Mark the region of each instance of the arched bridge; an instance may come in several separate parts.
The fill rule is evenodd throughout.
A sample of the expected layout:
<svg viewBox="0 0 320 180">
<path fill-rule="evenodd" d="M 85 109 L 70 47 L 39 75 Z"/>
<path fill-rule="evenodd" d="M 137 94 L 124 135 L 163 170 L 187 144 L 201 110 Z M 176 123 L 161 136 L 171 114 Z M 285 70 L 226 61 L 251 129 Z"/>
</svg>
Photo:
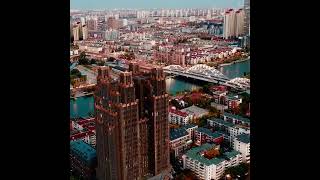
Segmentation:
<svg viewBox="0 0 320 180">
<path fill-rule="evenodd" d="M 196 79 L 208 82 L 214 83 L 218 83 L 220 84 L 225 83 L 230 80 L 230 79 L 221 73 L 221 72 L 214 68 L 204 64 L 199 64 L 188 68 L 184 68 L 178 65 L 170 65 L 163 68 L 163 69 L 165 73 L 177 75 L 187 77 Z"/>
</svg>

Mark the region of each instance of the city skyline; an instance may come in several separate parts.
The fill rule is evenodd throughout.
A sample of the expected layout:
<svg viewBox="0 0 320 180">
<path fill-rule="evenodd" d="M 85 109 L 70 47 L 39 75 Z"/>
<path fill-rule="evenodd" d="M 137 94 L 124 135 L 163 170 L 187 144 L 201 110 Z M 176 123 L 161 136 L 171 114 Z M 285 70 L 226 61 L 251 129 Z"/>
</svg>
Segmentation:
<svg viewBox="0 0 320 180">
<path fill-rule="evenodd" d="M 243 6 L 243 0 L 200 0 L 196 1 L 192 0 L 155 0 L 151 1 L 143 0 L 134 0 L 136 1 L 128 0 L 109 1 L 105 0 L 70 0 L 70 8 L 74 10 L 99 10 L 110 9 L 131 8 L 135 9 L 140 8 L 148 9 L 155 8 L 238 8 Z"/>
</svg>

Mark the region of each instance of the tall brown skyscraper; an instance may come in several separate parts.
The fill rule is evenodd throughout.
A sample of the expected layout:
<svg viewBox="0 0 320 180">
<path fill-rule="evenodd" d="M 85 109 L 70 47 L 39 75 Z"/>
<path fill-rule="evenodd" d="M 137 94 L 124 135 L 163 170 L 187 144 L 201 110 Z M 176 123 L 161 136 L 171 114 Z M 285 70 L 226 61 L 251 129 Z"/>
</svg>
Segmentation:
<svg viewBox="0 0 320 180">
<path fill-rule="evenodd" d="M 97 160 L 98 162 L 97 175 L 98 180 L 115 180 L 140 179 L 147 176 L 153 176 L 170 171 L 169 156 L 169 139 L 168 116 L 168 95 L 165 90 L 165 78 L 163 70 L 159 68 L 144 68 L 134 64 L 130 64 L 129 72 L 122 72 L 117 79 L 112 79 L 110 74 L 111 69 L 104 67 L 98 70 L 97 87 L 95 94 L 96 131 L 97 145 Z"/>
</svg>

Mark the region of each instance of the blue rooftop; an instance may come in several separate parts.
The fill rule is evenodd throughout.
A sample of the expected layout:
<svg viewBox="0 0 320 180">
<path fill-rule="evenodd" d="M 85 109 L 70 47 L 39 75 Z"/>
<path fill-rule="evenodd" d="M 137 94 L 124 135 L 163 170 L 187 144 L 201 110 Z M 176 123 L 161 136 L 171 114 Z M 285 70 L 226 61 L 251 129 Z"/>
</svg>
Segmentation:
<svg viewBox="0 0 320 180">
<path fill-rule="evenodd" d="M 239 154 L 241 154 L 237 151 L 233 150 L 229 152 L 226 152 L 223 154 L 227 159 L 231 159 L 235 157 Z"/>
<path fill-rule="evenodd" d="M 209 129 L 200 127 L 196 129 L 197 131 L 205 134 L 208 136 L 212 137 L 213 138 L 217 138 L 222 136 L 222 134 L 218 132 L 213 132 Z"/>
<path fill-rule="evenodd" d="M 225 112 L 224 111 L 224 116 L 236 119 L 247 123 L 250 123 L 250 119 L 242 117 L 242 116 L 237 115 Z"/>
<path fill-rule="evenodd" d="M 91 163 L 94 158 L 96 158 L 96 151 L 93 147 L 81 140 L 77 140 L 75 141 L 71 141 L 70 144 L 70 148 L 71 152 L 79 157 L 88 163 Z"/>
<path fill-rule="evenodd" d="M 188 133 L 185 128 L 181 127 L 183 128 L 170 129 L 170 139 L 171 141 L 182 137 L 188 135 Z"/>
<path fill-rule="evenodd" d="M 247 144 L 250 143 L 250 135 L 248 134 L 242 133 L 244 134 L 241 134 L 236 137 L 239 141 Z"/>
<path fill-rule="evenodd" d="M 220 157 L 216 157 L 211 159 L 207 159 L 207 158 L 201 155 L 201 152 L 207 150 L 217 147 L 215 146 L 217 145 L 211 144 L 206 143 L 206 144 L 201 145 L 203 146 L 195 147 L 193 148 L 188 151 L 187 150 L 186 156 L 190 158 L 198 161 L 199 162 L 204 164 L 208 166 L 209 165 L 215 164 L 216 165 L 226 160 Z"/>
<path fill-rule="evenodd" d="M 213 121 L 219 124 L 221 124 L 228 127 L 232 127 L 236 126 L 232 123 L 225 121 L 222 119 L 217 118 L 213 118 L 208 120 Z"/>
<path fill-rule="evenodd" d="M 224 161 L 224 160 L 228 160 L 235 157 L 240 153 L 237 151 L 231 150 L 233 151 L 223 153 L 221 156 L 212 158 L 213 159 L 208 159 L 205 157 L 201 155 L 201 152 L 217 147 L 216 146 L 215 144 L 211 144 L 207 143 L 200 146 L 196 147 L 195 147 L 186 152 L 186 156 L 197 161 L 206 165 L 210 165 L 214 164 L 216 165 Z"/>
<path fill-rule="evenodd" d="M 192 128 L 198 126 L 195 124 L 187 124 L 181 127 L 187 129 Z"/>
</svg>

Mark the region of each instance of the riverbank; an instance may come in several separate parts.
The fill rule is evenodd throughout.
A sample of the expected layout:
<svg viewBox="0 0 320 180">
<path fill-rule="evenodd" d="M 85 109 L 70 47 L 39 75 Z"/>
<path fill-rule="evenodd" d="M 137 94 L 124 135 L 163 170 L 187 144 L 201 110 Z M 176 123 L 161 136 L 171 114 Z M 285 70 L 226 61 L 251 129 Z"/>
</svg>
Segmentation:
<svg viewBox="0 0 320 180">
<path fill-rule="evenodd" d="M 93 96 L 93 92 L 89 92 L 91 93 L 83 93 L 77 94 L 74 96 L 70 96 L 70 99 L 76 99 L 82 97 L 89 96 Z"/>
<path fill-rule="evenodd" d="M 228 63 L 225 63 L 218 65 L 218 69 L 220 67 L 231 65 L 237 63 L 243 62 L 249 60 L 250 60 L 250 56 L 249 58 L 241 59 Z"/>
</svg>

